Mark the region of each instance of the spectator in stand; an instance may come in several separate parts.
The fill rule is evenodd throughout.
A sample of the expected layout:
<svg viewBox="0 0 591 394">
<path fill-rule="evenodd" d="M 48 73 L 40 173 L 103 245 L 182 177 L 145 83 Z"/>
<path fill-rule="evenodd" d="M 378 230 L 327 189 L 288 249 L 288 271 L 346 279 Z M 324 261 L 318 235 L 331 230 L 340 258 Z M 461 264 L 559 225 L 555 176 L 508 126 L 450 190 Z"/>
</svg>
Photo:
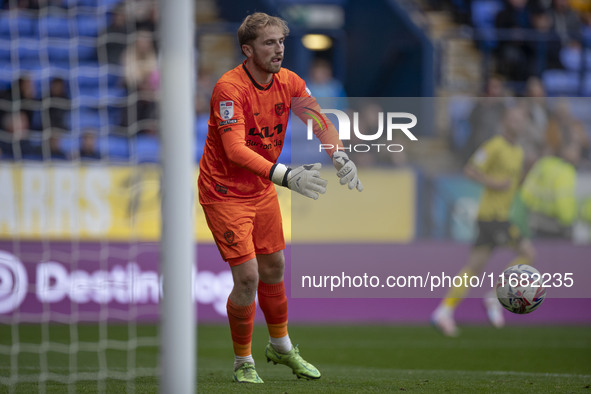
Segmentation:
<svg viewBox="0 0 591 394">
<path fill-rule="evenodd" d="M 582 28 L 581 17 L 577 12 L 573 10 L 569 3 L 569 0 L 553 0 L 552 7 L 550 10 L 550 15 L 552 22 L 552 27 L 559 37 L 563 46 L 570 45 L 576 43 L 580 44 L 582 37 Z"/>
<path fill-rule="evenodd" d="M 2 120 L 2 128 L 0 131 L 0 145 L 1 157 L 4 159 L 11 159 L 20 160 L 35 155 L 40 155 L 40 150 L 33 146 L 28 139 L 30 130 L 29 119 L 24 111 L 16 111 L 16 112 L 5 114 Z"/>
<path fill-rule="evenodd" d="M 49 105 L 43 105 L 43 111 L 47 113 L 42 118 L 43 124 L 43 129 L 49 128 L 53 130 L 57 130 L 61 132 L 65 132 L 69 130 L 68 124 L 69 124 L 68 116 L 70 111 L 71 105 L 70 99 L 65 81 L 61 78 L 55 77 L 50 82 L 49 101 Z M 44 124 L 49 120 L 49 125 Z"/>
<path fill-rule="evenodd" d="M 30 130 L 35 130 L 37 131 L 41 129 L 41 125 L 35 122 L 35 120 L 39 119 L 39 114 L 41 107 L 41 102 L 36 97 L 36 93 L 35 86 L 32 79 L 27 76 L 22 76 L 17 80 L 13 82 L 9 94 L 9 99 L 12 104 L 11 107 L 13 111 L 22 111 L 26 116 L 28 121 L 27 126 Z"/>
<path fill-rule="evenodd" d="M 152 40 L 152 33 L 147 31 L 138 31 L 136 41 L 127 47 L 123 55 L 122 64 L 124 68 L 125 84 L 129 94 L 127 106 L 124 110 L 122 117 L 122 126 L 129 128 L 128 134 L 157 134 L 156 120 L 158 116 L 157 112 L 156 93 L 159 87 L 159 78 L 157 57 Z"/>
<path fill-rule="evenodd" d="M 81 134 L 80 145 L 79 156 L 82 161 L 87 160 L 100 160 L 102 156 L 101 155 L 98 145 L 97 133 L 92 130 L 86 130 Z"/>
<path fill-rule="evenodd" d="M 142 134 L 147 135 L 157 135 L 158 128 L 157 124 L 158 114 L 158 107 L 156 99 L 156 93 L 152 86 L 149 76 L 139 85 L 135 95 L 130 95 L 128 99 L 128 105 L 124 110 L 122 116 L 122 126 L 128 129 L 128 135 Z"/>
<path fill-rule="evenodd" d="M 308 87 L 314 97 L 321 98 L 320 102 L 323 108 L 332 108 L 344 110 L 347 108 L 347 104 L 346 99 L 347 95 L 342 83 L 333 76 L 333 71 L 331 63 L 327 60 L 322 58 L 316 58 L 312 63 L 309 72 L 309 76 L 306 81 Z"/>
<path fill-rule="evenodd" d="M 131 33 L 134 26 L 129 26 L 130 21 L 128 19 L 124 8 L 125 4 L 123 4 L 116 7 L 113 11 L 113 15 L 110 23 L 106 30 L 102 32 L 98 39 L 97 50 L 97 58 L 101 63 L 105 63 L 119 65 L 121 64 L 123 54 L 127 46 L 128 35 Z"/>
<path fill-rule="evenodd" d="M 484 96 L 478 99 L 469 116 L 470 134 L 466 143 L 462 157 L 464 163 L 482 144 L 482 143 L 498 133 L 498 124 L 506 108 L 506 96 L 508 95 L 502 77 L 495 75 L 491 75 L 487 81 Z"/>
<path fill-rule="evenodd" d="M 135 11 L 136 27 L 139 30 L 147 30 L 152 32 L 156 31 L 158 19 L 158 10 L 157 3 L 152 0 L 144 0 L 137 2 L 134 6 Z"/>
<path fill-rule="evenodd" d="M 51 130 L 50 134 L 45 143 L 43 149 L 43 160 L 68 160 L 68 157 L 61 147 L 62 133 L 56 130 Z"/>
<path fill-rule="evenodd" d="M 157 55 L 153 44 L 151 31 L 141 30 L 136 32 L 136 38 L 134 42 L 127 46 L 122 57 L 122 64 L 124 68 L 124 82 L 127 89 L 132 92 L 138 89 L 140 84 L 153 90 L 157 90 L 159 78 Z M 148 81 L 149 85 L 144 84 Z"/>
<path fill-rule="evenodd" d="M 0 2 L 1 6 L 2 5 L 1 9 L 12 9 L 35 10 L 40 9 L 39 0 L 8 0 L 10 1 Z"/>
<path fill-rule="evenodd" d="M 527 6 L 527 0 L 507 0 L 505 4 L 505 8 L 498 13 L 495 19 L 495 27 L 499 29 L 504 29 L 503 34 L 510 34 L 510 39 L 503 39 L 499 40 L 498 54 L 498 71 L 509 79 L 517 81 L 524 81 L 532 73 L 534 65 L 534 56 L 531 43 L 524 35 L 525 31 L 532 28 L 530 11 Z M 515 29 L 511 31 L 506 29 Z"/>
<path fill-rule="evenodd" d="M 583 34 L 583 27 L 581 15 L 574 11 L 567 0 L 553 0 L 552 5 L 549 11 L 549 16 L 551 20 L 551 29 L 558 39 L 557 45 L 553 46 L 548 55 L 549 59 L 548 68 L 563 68 L 564 65 L 563 56 L 579 56 L 582 50 Z"/>
<path fill-rule="evenodd" d="M 527 82 L 525 94 L 525 97 L 519 99 L 518 103 L 523 107 L 526 119 L 525 128 L 518 138 L 518 142 L 522 147 L 524 151 L 524 168 L 525 172 L 545 153 L 545 132 L 548 125 L 549 111 L 547 105 L 545 88 L 539 78 L 535 77 L 530 77 Z"/>
</svg>

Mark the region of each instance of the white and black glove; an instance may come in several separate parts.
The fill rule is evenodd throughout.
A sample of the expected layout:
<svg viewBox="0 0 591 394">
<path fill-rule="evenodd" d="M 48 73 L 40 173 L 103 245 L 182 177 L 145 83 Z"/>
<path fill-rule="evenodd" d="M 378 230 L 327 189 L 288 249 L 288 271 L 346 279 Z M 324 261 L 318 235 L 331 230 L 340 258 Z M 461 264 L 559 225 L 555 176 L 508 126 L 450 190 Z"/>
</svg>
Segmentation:
<svg viewBox="0 0 591 394">
<path fill-rule="evenodd" d="M 320 172 L 318 171 L 321 167 L 321 163 L 315 163 L 301 166 L 291 169 L 282 164 L 275 164 L 271 169 L 269 177 L 275 184 L 286 187 L 305 196 L 317 200 L 320 194 L 325 194 L 328 181 L 320 177 Z"/>
<path fill-rule="evenodd" d="M 339 177 L 341 185 L 348 184 L 349 189 L 357 188 L 358 192 L 363 190 L 363 186 L 357 175 L 357 169 L 355 164 L 350 160 L 345 152 L 340 151 L 336 151 L 332 157 L 333 163 L 337 171 L 337 176 Z"/>
</svg>

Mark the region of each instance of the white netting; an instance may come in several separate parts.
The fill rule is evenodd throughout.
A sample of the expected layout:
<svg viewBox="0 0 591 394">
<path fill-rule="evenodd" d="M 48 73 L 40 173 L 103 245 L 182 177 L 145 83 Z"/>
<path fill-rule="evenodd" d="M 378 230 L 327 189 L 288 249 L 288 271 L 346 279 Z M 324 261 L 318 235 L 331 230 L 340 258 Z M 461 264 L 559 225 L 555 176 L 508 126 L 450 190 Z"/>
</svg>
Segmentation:
<svg viewBox="0 0 591 394">
<path fill-rule="evenodd" d="M 156 55 L 155 3 L 149 0 L 0 0 L 0 232 L 0 392 L 144 391 L 156 387 L 158 373 L 157 324 L 160 278 L 158 272 L 159 191 L 159 144 L 156 125 L 158 78 Z"/>
</svg>

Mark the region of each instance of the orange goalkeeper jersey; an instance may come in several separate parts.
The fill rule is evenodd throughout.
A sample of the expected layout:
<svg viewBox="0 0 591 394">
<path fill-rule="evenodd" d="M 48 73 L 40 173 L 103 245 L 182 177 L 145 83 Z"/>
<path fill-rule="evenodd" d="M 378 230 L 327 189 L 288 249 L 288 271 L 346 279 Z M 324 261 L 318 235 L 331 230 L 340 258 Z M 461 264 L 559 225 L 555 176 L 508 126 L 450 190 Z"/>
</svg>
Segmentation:
<svg viewBox="0 0 591 394">
<path fill-rule="evenodd" d="M 309 93 L 303 80 L 294 73 L 284 68 L 272 76 L 271 82 L 265 86 L 256 83 L 244 63 L 224 74 L 216 84 L 211 98 L 208 131 L 203 154 L 201 159 L 198 183 L 200 203 L 204 203 L 234 199 L 250 199 L 266 194 L 273 185 L 269 178 L 270 170 L 282 151 L 290 110 L 305 120 L 298 108 L 311 108 L 319 113 L 320 109 L 316 101 Z M 314 126 L 314 132 L 321 142 L 335 146 L 343 146 L 333 125 L 324 115 L 327 129 Z M 298 100 L 297 108 L 292 108 L 292 98 L 302 97 L 304 101 Z M 331 156 L 334 151 L 327 151 Z"/>
</svg>

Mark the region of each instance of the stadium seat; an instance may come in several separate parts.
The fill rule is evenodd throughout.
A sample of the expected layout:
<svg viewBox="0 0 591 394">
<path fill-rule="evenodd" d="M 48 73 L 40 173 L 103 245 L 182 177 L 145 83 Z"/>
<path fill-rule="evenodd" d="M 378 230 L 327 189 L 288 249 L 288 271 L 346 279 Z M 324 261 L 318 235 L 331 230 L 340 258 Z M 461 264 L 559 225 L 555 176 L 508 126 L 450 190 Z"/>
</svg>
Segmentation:
<svg viewBox="0 0 591 394">
<path fill-rule="evenodd" d="M 77 0 L 76 2 L 78 6 L 87 7 L 91 7 L 95 8 L 99 6 L 100 5 L 102 5 L 103 1 L 97 0 Z"/>
<path fill-rule="evenodd" d="M 152 137 L 148 136 L 137 136 L 135 143 L 135 152 L 137 159 L 137 163 L 158 163 L 160 160 L 160 144 L 157 138 Z"/>
<path fill-rule="evenodd" d="M 21 12 L 13 11 L 2 11 L 0 14 L 0 37 L 5 38 L 11 38 L 13 34 L 17 34 L 20 37 L 34 37 L 37 33 L 37 26 L 33 16 L 28 15 Z"/>
<path fill-rule="evenodd" d="M 101 152 L 107 152 L 108 156 L 111 160 L 116 159 L 123 160 L 127 160 L 129 157 L 129 141 L 127 137 L 123 137 L 110 135 L 106 138 L 102 138 L 99 142 Z"/>
<path fill-rule="evenodd" d="M 591 70 L 591 49 L 588 48 L 583 51 L 581 48 L 575 47 L 566 47 L 560 50 L 560 59 L 561 63 L 566 69 L 576 71 L 581 70 L 584 61 L 586 71 L 587 70 Z M 585 57 L 583 60 L 583 53 Z"/>
<path fill-rule="evenodd" d="M 81 15 L 77 15 L 76 18 L 77 31 L 80 36 L 93 37 L 97 37 L 100 32 L 105 29 L 106 25 L 105 18 L 101 15 L 91 15 L 83 14 Z"/>
<path fill-rule="evenodd" d="M 23 46 L 19 46 L 18 50 L 19 60 L 22 62 L 40 62 L 40 55 L 39 48 L 37 47 Z"/>
<path fill-rule="evenodd" d="M 71 33 L 70 30 L 70 23 L 68 18 L 64 16 L 59 16 L 50 15 L 39 19 L 39 33 L 42 37 L 65 38 L 70 38 Z"/>
<path fill-rule="evenodd" d="M 591 72 L 587 72 L 585 75 L 583 85 L 583 96 L 586 97 L 591 97 Z M 586 113 L 587 115 L 591 115 L 591 114 L 588 110 Z"/>
<path fill-rule="evenodd" d="M 65 152 L 71 153 L 71 152 L 79 150 L 80 142 L 78 137 L 78 133 L 74 134 L 63 134 L 60 139 L 60 148 Z"/>
<path fill-rule="evenodd" d="M 477 29 L 481 39 L 479 42 L 479 46 L 484 49 L 494 49 L 497 45 L 494 32 L 496 15 L 503 9 L 503 2 L 498 0 L 473 0 L 471 7 L 471 16 L 474 28 Z"/>
<path fill-rule="evenodd" d="M 0 44 L 0 59 L 4 59 L 8 62 L 11 58 L 11 50 L 10 46 L 8 46 Z M 4 43 L 5 41 L 1 42 Z"/>
<path fill-rule="evenodd" d="M 76 83 L 79 89 L 99 89 L 100 85 L 100 79 L 99 75 L 80 74 L 70 79 L 75 83 Z"/>
<path fill-rule="evenodd" d="M 566 70 L 553 70 L 545 70 L 542 75 L 542 80 L 549 96 L 567 95 L 565 96 L 575 96 L 579 94 L 580 78 L 579 72 Z"/>
<path fill-rule="evenodd" d="M 56 42 L 52 42 L 46 47 L 48 59 L 50 63 L 69 63 L 71 54 L 70 47 L 69 43 L 62 40 L 58 43 Z"/>
<path fill-rule="evenodd" d="M 86 43 L 83 44 L 81 43 L 76 46 L 77 56 L 77 62 L 90 62 L 88 61 L 96 62 L 96 46 L 93 44 L 90 45 Z"/>
<path fill-rule="evenodd" d="M 83 130 L 87 128 L 100 129 L 104 126 L 106 126 L 106 119 L 102 119 L 98 111 L 88 108 L 82 108 L 78 111 L 72 111 L 72 129 L 77 130 Z"/>
</svg>

